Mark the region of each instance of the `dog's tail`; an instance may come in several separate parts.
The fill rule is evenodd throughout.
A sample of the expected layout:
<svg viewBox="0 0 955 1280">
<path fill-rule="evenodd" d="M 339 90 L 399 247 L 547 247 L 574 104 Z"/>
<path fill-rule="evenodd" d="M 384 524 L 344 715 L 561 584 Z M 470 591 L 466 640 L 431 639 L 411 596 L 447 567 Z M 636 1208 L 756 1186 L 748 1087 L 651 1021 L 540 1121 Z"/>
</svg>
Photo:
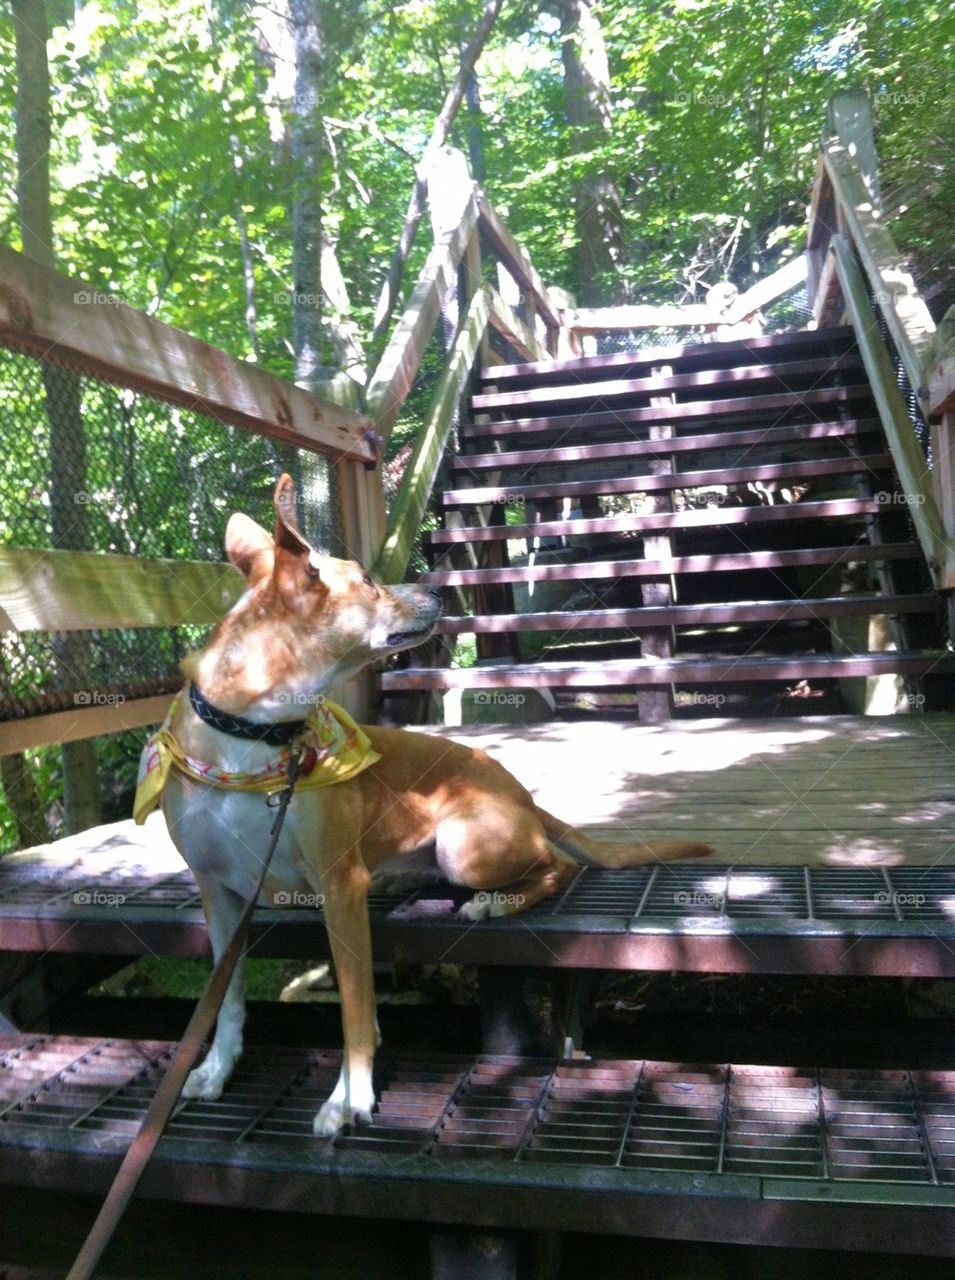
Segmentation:
<svg viewBox="0 0 955 1280">
<path fill-rule="evenodd" d="M 713 853 L 711 846 L 702 842 L 685 840 L 669 840 L 639 841 L 631 843 L 609 843 L 594 841 L 568 824 L 535 805 L 547 837 L 565 853 L 579 863 L 611 868 L 623 868 L 660 860 L 703 857 Z"/>
</svg>

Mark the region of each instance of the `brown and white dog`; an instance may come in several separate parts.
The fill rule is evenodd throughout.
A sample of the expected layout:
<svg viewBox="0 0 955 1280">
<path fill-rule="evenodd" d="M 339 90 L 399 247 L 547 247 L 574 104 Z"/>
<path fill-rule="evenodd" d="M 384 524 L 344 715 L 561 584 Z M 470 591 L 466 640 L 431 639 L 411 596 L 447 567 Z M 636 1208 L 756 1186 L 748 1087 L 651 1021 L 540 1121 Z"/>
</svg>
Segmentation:
<svg viewBox="0 0 955 1280">
<path fill-rule="evenodd" d="M 373 1058 L 378 1041 L 367 897 L 371 874 L 396 855 L 417 854 L 455 884 L 480 892 L 460 910 L 471 920 L 525 909 L 569 883 L 581 861 L 614 867 L 710 853 L 707 845 L 686 841 L 599 845 L 539 808 L 523 785 L 483 752 L 438 737 L 367 726 L 365 732 L 380 759 L 349 780 L 296 793 L 264 889 L 266 900 L 321 894 L 343 1005 L 344 1057 L 338 1086 L 315 1118 L 315 1133 L 328 1136 L 347 1123 L 369 1120 L 375 1101 L 372 1079 Z M 440 612 L 438 596 L 426 586 L 378 586 L 357 564 L 318 554 L 303 537 L 296 522 L 294 482 L 284 475 L 275 490 L 275 537 L 241 513 L 231 516 L 226 533 L 227 555 L 246 578 L 248 591 L 219 624 L 205 648 L 184 660 L 183 671 L 208 707 L 263 727 L 301 719 L 303 701 L 314 699 L 381 657 L 417 645 L 431 634 Z M 161 797 L 170 834 L 199 883 L 214 954 L 220 955 L 255 884 L 268 843 L 273 814 L 260 794 L 209 786 L 173 768 Z M 253 772 L 276 752 L 272 745 L 234 736 L 199 715 L 188 697 L 181 697 L 168 727 L 186 755 L 232 773 Z M 220 1095 L 241 1052 L 245 1007 L 241 964 L 228 989 L 209 1054 L 187 1079 L 185 1097 L 212 1099 Z"/>
</svg>

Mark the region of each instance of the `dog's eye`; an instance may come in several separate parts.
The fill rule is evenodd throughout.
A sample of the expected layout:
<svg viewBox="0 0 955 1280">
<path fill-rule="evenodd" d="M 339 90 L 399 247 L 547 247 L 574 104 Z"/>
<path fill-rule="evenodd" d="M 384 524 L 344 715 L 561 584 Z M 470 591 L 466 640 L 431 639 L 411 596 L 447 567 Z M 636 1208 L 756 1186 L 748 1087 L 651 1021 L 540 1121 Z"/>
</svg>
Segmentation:
<svg viewBox="0 0 955 1280">
<path fill-rule="evenodd" d="M 371 578 L 369 574 L 365 573 L 362 578 L 363 584 L 369 587 L 374 587 L 375 585 Z"/>
</svg>

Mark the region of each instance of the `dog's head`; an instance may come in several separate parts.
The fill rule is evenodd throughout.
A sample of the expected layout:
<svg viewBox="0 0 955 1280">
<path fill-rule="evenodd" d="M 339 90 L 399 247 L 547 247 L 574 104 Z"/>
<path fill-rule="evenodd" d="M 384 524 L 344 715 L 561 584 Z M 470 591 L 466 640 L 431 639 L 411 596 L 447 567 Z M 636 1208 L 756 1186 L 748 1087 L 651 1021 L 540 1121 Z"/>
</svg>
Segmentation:
<svg viewBox="0 0 955 1280">
<path fill-rule="evenodd" d="M 442 609 L 435 590 L 416 585 L 384 586 L 375 583 L 359 564 L 320 553 L 303 537 L 297 521 L 295 485 L 289 475 L 283 475 L 275 488 L 275 536 L 241 513 L 231 516 L 226 531 L 226 549 L 232 563 L 245 577 L 248 590 L 219 625 L 203 652 L 184 666 L 209 700 L 225 710 L 263 720 L 300 718 L 309 700 L 383 656 L 420 644 L 430 636 Z"/>
</svg>

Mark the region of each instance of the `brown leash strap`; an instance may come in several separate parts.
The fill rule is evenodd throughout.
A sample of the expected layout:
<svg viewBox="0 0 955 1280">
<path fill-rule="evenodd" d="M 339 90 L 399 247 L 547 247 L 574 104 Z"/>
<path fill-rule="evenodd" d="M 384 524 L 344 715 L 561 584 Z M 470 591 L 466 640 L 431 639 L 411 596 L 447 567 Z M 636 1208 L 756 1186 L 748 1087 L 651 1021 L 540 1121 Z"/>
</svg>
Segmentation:
<svg viewBox="0 0 955 1280">
<path fill-rule="evenodd" d="M 278 807 L 271 831 L 271 838 L 256 888 L 249 899 L 225 950 L 217 963 L 136 1135 L 126 1153 L 93 1226 L 67 1275 L 66 1280 L 89 1280 L 118 1225 L 177 1103 L 187 1076 L 216 1019 L 237 963 L 244 949 L 249 922 L 261 891 L 278 842 L 302 763 L 302 751 L 294 748 L 289 756 L 287 781 L 283 790 L 268 801 Z"/>
</svg>

